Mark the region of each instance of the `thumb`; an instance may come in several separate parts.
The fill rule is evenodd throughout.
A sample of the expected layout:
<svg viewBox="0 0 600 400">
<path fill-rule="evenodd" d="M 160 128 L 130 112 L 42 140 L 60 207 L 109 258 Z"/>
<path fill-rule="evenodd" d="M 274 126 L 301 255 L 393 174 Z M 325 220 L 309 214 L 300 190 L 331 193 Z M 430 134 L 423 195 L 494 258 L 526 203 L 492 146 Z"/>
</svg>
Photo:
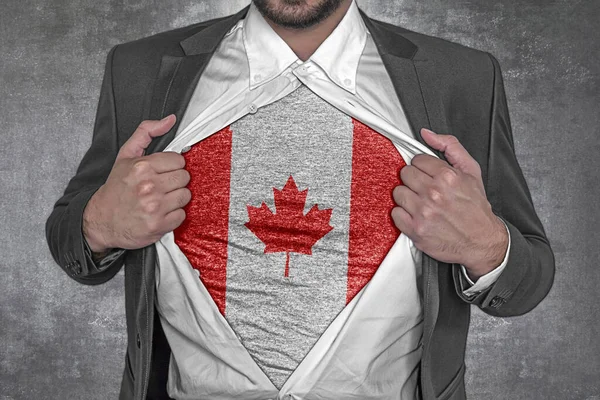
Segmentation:
<svg viewBox="0 0 600 400">
<path fill-rule="evenodd" d="M 160 120 L 146 120 L 142 122 L 127 141 L 122 146 L 117 156 L 117 160 L 123 158 L 133 158 L 143 156 L 145 150 L 149 145 L 154 137 L 161 136 L 170 130 L 174 125 L 176 118 L 174 114 L 171 114 Z"/>
<path fill-rule="evenodd" d="M 437 134 L 430 130 L 423 128 L 421 131 L 421 135 L 428 145 L 435 149 L 443 152 L 446 159 L 451 166 L 471 175 L 478 176 L 482 173 L 479 165 L 477 162 L 462 145 L 455 136 L 451 135 Z"/>
</svg>

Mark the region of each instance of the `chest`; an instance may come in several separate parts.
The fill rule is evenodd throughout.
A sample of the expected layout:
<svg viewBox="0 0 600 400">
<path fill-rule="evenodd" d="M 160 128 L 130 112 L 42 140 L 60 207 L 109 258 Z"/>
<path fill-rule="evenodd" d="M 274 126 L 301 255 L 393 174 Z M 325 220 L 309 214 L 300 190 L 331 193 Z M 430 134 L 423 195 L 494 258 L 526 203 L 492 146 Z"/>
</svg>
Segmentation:
<svg viewBox="0 0 600 400">
<path fill-rule="evenodd" d="M 211 298 L 244 347 L 277 388 L 281 387 L 337 316 L 371 279 L 401 234 L 391 220 L 391 210 L 395 206 L 391 191 L 401 183 L 399 172 L 406 164 L 393 143 L 373 129 L 322 100 L 304 85 L 287 96 L 239 119 L 191 146 L 183 155 L 191 178 L 188 185 L 193 197 L 185 208 L 187 218 L 174 232 L 174 241 L 198 275 Z M 415 279 L 407 273 L 403 284 L 407 289 L 415 286 Z M 416 315 L 420 311 L 415 302 L 407 302 L 406 306 Z"/>
<path fill-rule="evenodd" d="M 392 189 L 401 183 L 399 171 L 406 163 L 390 141 L 367 126 L 320 99 L 304 85 L 288 96 L 240 119 L 195 145 L 184 155 L 191 178 L 188 186 L 192 193 L 192 199 L 186 208 L 186 221 L 174 232 L 176 242 L 196 269 L 223 314 L 227 315 L 227 302 L 248 304 L 243 295 L 249 288 L 258 289 L 265 294 L 300 304 L 328 292 L 333 310 L 339 311 L 368 281 L 400 233 L 393 223 L 390 214 L 393 206 Z"/>
</svg>

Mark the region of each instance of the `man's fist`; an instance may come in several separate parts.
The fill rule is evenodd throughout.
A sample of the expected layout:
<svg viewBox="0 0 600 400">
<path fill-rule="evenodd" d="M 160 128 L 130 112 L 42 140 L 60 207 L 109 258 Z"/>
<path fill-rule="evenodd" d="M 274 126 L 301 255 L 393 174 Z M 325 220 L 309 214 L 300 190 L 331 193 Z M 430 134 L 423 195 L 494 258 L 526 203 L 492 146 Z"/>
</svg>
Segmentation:
<svg viewBox="0 0 600 400">
<path fill-rule="evenodd" d="M 191 199 L 191 193 L 187 186 L 191 175 L 184 169 L 185 161 L 183 156 L 175 152 L 160 152 L 145 156 L 144 153 L 153 138 L 164 134 L 172 128 L 175 122 L 175 115 L 170 115 L 161 120 L 147 120 L 142 122 L 120 149 L 107 180 L 90 199 L 83 213 L 83 233 L 93 253 L 102 253 L 112 248 L 135 249 L 141 248 L 156 242 L 166 233 L 173 230 L 183 222 L 186 216 L 183 208 Z"/>
<path fill-rule="evenodd" d="M 417 248 L 434 258 L 447 263 L 459 263 L 465 266 L 470 277 L 474 280 L 489 272 L 501 264 L 508 247 L 508 235 L 502 221 L 494 214 L 486 196 L 479 165 L 453 135 L 438 135 L 424 128 L 421 135 L 430 146 L 443 152 L 448 162 L 426 154 L 420 154 L 413 157 L 411 164 L 401 168 L 401 179 L 404 185 L 395 187 L 393 192 L 394 200 L 399 206 L 392 209 L 392 217 L 397 227 L 411 239 Z"/>
</svg>

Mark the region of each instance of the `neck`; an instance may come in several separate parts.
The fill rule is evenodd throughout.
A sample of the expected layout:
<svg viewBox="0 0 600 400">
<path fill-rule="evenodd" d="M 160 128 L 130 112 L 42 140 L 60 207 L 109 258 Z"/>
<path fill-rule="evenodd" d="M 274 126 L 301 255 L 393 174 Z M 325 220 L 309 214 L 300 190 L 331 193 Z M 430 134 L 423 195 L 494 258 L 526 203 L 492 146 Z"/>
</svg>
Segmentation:
<svg viewBox="0 0 600 400">
<path fill-rule="evenodd" d="M 344 16 L 351 4 L 352 0 L 344 0 L 338 8 L 328 17 L 319 23 L 308 28 L 300 29 L 294 29 L 283 27 L 266 18 L 266 20 L 273 29 L 288 45 L 302 61 L 306 61 L 316 50 L 321 44 L 333 31 Z"/>
</svg>

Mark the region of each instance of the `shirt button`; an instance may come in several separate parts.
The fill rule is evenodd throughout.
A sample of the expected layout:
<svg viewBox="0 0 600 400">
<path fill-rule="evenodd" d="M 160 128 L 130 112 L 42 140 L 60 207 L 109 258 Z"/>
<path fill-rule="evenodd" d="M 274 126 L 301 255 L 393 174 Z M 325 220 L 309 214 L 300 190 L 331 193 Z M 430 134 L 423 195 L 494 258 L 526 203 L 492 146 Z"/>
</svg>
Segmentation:
<svg viewBox="0 0 600 400">
<path fill-rule="evenodd" d="M 253 114 L 256 113 L 258 108 L 257 107 L 255 104 L 250 104 L 248 107 L 249 112 Z"/>
<path fill-rule="evenodd" d="M 259 82 L 260 81 L 262 77 L 261 74 L 255 74 L 253 79 L 254 79 L 255 82 Z"/>
<path fill-rule="evenodd" d="M 345 79 L 343 83 L 347 86 L 351 86 L 352 81 L 349 79 Z"/>
<path fill-rule="evenodd" d="M 181 150 L 181 152 L 182 154 L 188 152 L 191 148 L 192 147 L 188 145 L 188 146 L 183 147 Z"/>
</svg>

